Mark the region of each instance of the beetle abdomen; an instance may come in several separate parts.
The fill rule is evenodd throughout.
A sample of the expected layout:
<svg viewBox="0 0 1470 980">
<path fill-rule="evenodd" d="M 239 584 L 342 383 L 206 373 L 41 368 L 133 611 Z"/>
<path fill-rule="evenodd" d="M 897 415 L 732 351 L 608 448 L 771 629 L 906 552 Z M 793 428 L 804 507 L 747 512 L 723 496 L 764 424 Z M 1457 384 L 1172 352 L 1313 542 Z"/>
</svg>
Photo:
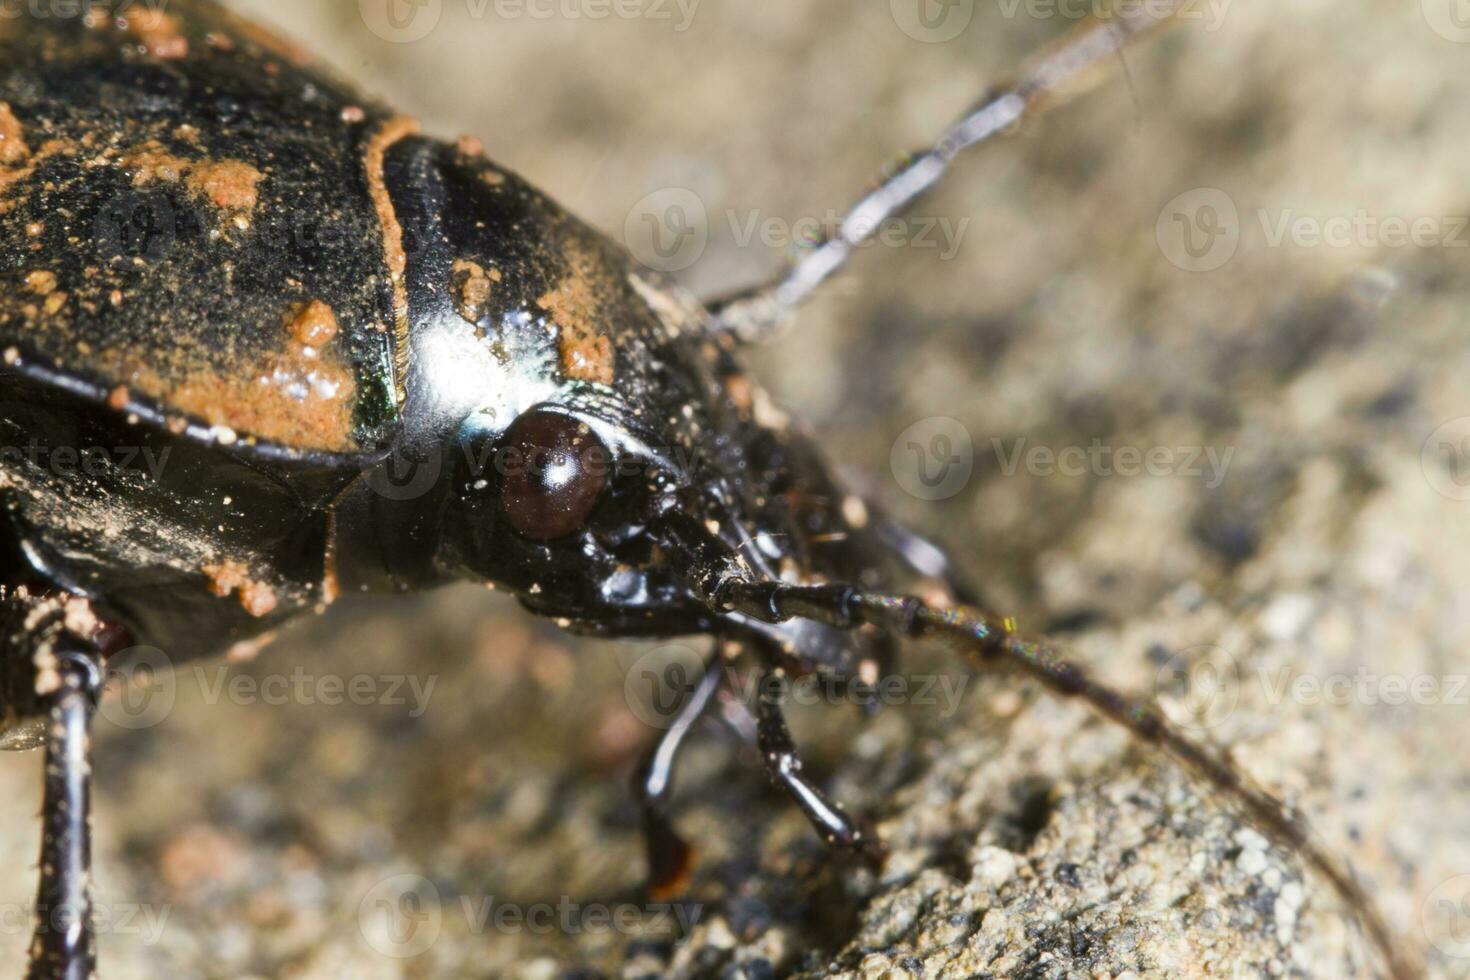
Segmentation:
<svg viewBox="0 0 1470 980">
<path fill-rule="evenodd" d="M 393 361 L 397 284 L 381 215 L 373 205 L 370 150 L 379 152 L 393 118 L 305 64 L 305 59 L 207 3 L 188 3 L 157 14 L 140 9 L 119 20 L 21 18 L 0 31 L 0 349 L 107 387 L 120 410 L 136 399 L 213 426 L 221 441 L 261 440 L 305 451 L 352 452 L 372 446 L 397 409 Z"/>
</svg>

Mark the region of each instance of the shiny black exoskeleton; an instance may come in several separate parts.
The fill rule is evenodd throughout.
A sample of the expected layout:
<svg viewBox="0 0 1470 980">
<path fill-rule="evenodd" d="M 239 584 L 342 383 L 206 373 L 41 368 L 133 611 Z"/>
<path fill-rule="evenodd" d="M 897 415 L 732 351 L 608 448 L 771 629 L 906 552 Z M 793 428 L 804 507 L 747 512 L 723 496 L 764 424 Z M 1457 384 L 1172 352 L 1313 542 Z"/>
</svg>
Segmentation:
<svg viewBox="0 0 1470 980">
<path fill-rule="evenodd" d="M 0 25 L 0 352 L 0 467 L 7 615 L 0 704 L 9 745 L 35 745 L 58 682 L 90 684 L 46 659 L 66 647 L 71 662 L 122 667 L 136 644 L 160 649 L 175 663 L 225 650 L 344 593 L 414 590 L 466 578 L 493 582 L 573 629 L 610 635 L 715 634 L 762 648 L 773 666 L 875 677 L 887 641 L 809 622 L 781 624 L 712 604 L 706 588 L 719 576 L 876 584 L 880 547 L 861 505 L 843 503 L 817 452 L 741 371 L 701 307 L 466 143 L 439 143 L 304 64 L 298 53 L 206 2 L 106 22 L 23 18 Z M 657 883 L 672 884 L 687 853 L 658 816 L 661 794 L 648 795 Z M 817 817 L 828 833 L 868 847 L 856 825 L 833 808 Z M 784 759 L 784 728 L 773 713 L 764 722 L 766 747 Z"/>
<path fill-rule="evenodd" d="M 720 329 L 702 306 L 483 156 L 475 142 L 441 143 L 312 66 L 309 55 L 202 0 L 105 16 L 0 19 L 0 650 L 0 736 L 9 747 L 47 746 L 46 828 L 31 977 L 89 977 L 95 964 L 87 894 L 86 721 L 103 676 L 144 644 L 177 663 L 256 640 L 279 624 L 349 593 L 402 592 L 465 579 L 492 582 L 570 629 L 612 636 L 712 635 L 722 641 L 706 674 L 634 781 L 645 812 L 653 888 L 677 889 L 690 855 L 665 812 L 680 742 L 719 690 L 726 655 L 750 650 L 774 679 L 813 671 L 857 688 L 881 678 L 896 636 L 946 636 L 986 662 L 1005 661 L 1094 706 L 1235 795 L 1270 832 L 1295 839 L 1297 827 L 1274 802 L 1172 730 L 1152 708 L 1128 703 L 996 618 L 882 591 L 902 566 L 948 582 L 951 600 L 970 601 L 939 552 L 893 527 L 835 482 L 812 439 L 774 406 L 733 357 L 738 330 Z M 829 841 L 877 860 L 878 841 L 804 776 L 771 684 L 750 725 L 769 771 Z M 1300 846 L 1362 912 L 1368 904 L 1328 856 Z M 1024 112 L 1035 86 L 999 93 L 976 114 Z M 916 175 L 966 145 L 954 143 L 912 163 Z M 77 928 L 57 930 L 55 908 L 71 909 Z"/>
</svg>

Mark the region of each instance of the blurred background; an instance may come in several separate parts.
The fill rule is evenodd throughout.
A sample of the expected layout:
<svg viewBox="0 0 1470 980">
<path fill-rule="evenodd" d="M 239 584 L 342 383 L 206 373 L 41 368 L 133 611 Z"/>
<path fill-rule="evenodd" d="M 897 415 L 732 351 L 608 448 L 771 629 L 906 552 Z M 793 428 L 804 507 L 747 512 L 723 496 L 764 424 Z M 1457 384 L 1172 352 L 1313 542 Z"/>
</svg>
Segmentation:
<svg viewBox="0 0 1470 980">
<path fill-rule="evenodd" d="M 749 358 L 778 401 L 811 424 L 852 483 L 951 548 L 991 602 L 1032 632 L 1058 635 L 1107 680 L 1165 701 L 1174 716 L 1304 813 L 1358 872 L 1434 977 L 1470 977 L 1470 772 L 1466 583 L 1470 583 L 1470 231 L 1469 22 L 1455 1 L 1199 0 L 1178 25 L 1130 50 L 1098 89 L 959 164 L 951 181 L 804 311 L 796 330 Z M 104 977 L 357 978 L 1132 976 L 1373 976 L 1365 951 L 1330 892 L 1189 778 L 1083 712 L 919 649 L 909 669 L 961 685 L 960 703 L 900 703 L 872 723 L 825 704 L 793 712 L 812 767 L 844 801 L 879 820 L 896 856 L 881 878 L 828 860 L 802 819 L 717 729 L 693 745 L 681 774 L 679 821 L 702 850 L 685 928 L 641 903 L 642 851 L 625 777 L 650 735 L 647 678 L 704 650 L 703 641 L 664 645 L 576 642 L 478 587 L 390 602 L 342 603 L 247 662 L 180 671 L 142 713 L 116 710 L 98 722 L 96 824 Z M 921 146 L 1034 49 L 1066 31 L 1092 4 L 1062 0 L 626 0 L 239 0 L 230 5 L 294 35 L 342 74 L 449 140 L 462 133 L 595 225 L 706 296 L 767 277 L 902 150 Z M 41 758 L 33 753 L 2 760 L 0 969 L 18 973 L 29 931 Z M 494 916 L 567 903 L 575 926 L 541 929 Z M 929 449 L 956 463 L 949 480 L 926 480 Z M 591 922 L 595 909 L 632 911 L 624 928 Z"/>
</svg>

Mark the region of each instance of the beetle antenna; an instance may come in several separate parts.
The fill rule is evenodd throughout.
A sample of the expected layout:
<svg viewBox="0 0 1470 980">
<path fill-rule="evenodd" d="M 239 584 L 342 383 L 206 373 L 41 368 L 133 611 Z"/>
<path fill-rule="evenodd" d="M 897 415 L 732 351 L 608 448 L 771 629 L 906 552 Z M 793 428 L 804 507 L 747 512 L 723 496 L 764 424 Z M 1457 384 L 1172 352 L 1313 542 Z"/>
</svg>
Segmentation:
<svg viewBox="0 0 1470 980">
<path fill-rule="evenodd" d="M 850 260 L 855 250 L 868 241 L 887 220 L 901 213 L 941 180 L 958 154 L 1012 130 L 1024 120 L 1091 87 L 1102 76 L 1104 63 L 1135 39 L 1168 21 L 1182 6 L 1182 2 L 1125 5 L 1104 19 L 1095 19 L 1069 32 L 1063 39 L 1032 56 L 1014 81 L 992 90 L 928 149 L 904 156 L 895 172 L 862 198 L 847 213 L 835 234 L 814 247 L 774 282 L 711 302 L 712 328 L 744 343 L 758 343 L 773 337 L 789 322 L 791 313 Z"/>
<path fill-rule="evenodd" d="M 774 580 L 753 580 L 743 563 L 731 555 L 729 545 L 702 523 L 676 510 L 665 513 L 664 533 L 671 552 L 685 555 L 683 578 L 696 597 L 716 611 L 769 624 L 805 619 L 846 631 L 869 625 L 901 638 L 941 640 L 955 647 L 978 667 L 1008 666 L 1042 683 L 1056 696 L 1080 700 L 1145 743 L 1158 746 L 1241 808 L 1254 825 L 1280 845 L 1297 854 L 1325 878 L 1362 927 L 1393 980 L 1416 980 L 1423 972 L 1398 943 L 1378 909 L 1352 871 L 1316 839 L 1304 817 L 1294 814 L 1277 798 L 1248 780 L 1237 768 L 1169 723 L 1157 707 L 1131 698 L 1094 679 L 1050 645 L 1018 636 L 1014 623 L 964 605 L 945 607 L 914 596 L 865 590 L 845 584 L 797 585 Z"/>
<path fill-rule="evenodd" d="M 980 667 L 1009 666 L 1042 683 L 1056 695 L 1081 700 L 1146 743 L 1157 745 L 1244 810 L 1250 820 L 1279 844 L 1298 854 L 1323 876 L 1361 924 L 1394 980 L 1412 980 L 1422 975 L 1419 967 L 1398 944 L 1372 899 L 1347 865 L 1332 855 L 1314 835 L 1305 819 L 1248 779 L 1227 761 L 1194 741 L 1167 720 L 1155 706 L 1131 698 L 1089 677 L 1081 667 L 1063 657 L 1050 645 L 1018 637 L 1011 621 L 998 619 L 970 607 L 941 608 L 917 597 L 871 592 L 843 585 L 805 586 L 725 578 L 711 590 L 711 605 L 772 624 L 799 618 L 818 621 L 843 630 L 869 625 L 906 638 L 930 638 L 948 642 Z"/>
</svg>

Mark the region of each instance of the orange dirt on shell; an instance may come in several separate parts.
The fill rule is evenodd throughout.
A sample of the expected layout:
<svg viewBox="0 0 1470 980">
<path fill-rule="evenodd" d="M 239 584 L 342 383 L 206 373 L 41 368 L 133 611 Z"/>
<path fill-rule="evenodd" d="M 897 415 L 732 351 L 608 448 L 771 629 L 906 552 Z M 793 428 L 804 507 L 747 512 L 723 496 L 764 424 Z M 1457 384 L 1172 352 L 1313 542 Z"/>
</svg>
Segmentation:
<svg viewBox="0 0 1470 980">
<path fill-rule="evenodd" d="M 604 287 L 595 262 L 583 252 L 574 249 L 570 255 L 571 270 L 556 288 L 538 299 L 536 304 L 549 313 L 560 330 L 559 339 L 562 370 L 569 378 L 610 385 L 614 379 L 614 355 L 611 341 L 599 328 L 599 318 Z"/>
<path fill-rule="evenodd" d="M 181 26 L 178 18 L 161 10 L 138 7 L 123 12 L 121 23 L 130 35 L 140 42 L 151 56 L 164 60 L 184 58 L 189 50 L 188 40 L 181 32 Z"/>
<path fill-rule="evenodd" d="M 227 374 L 206 366 L 163 372 L 118 359 L 124 366 L 121 373 L 132 390 L 157 399 L 175 409 L 237 434 L 309 451 L 350 452 L 358 449 L 352 424 L 357 385 L 351 371 L 329 345 L 338 333 L 337 319 L 329 304 L 314 300 L 293 308 L 283 317 L 283 348 Z"/>
<path fill-rule="evenodd" d="M 25 141 L 23 128 L 8 104 L 0 102 L 0 166 L 15 167 L 23 165 L 30 155 L 30 151 Z"/>
<path fill-rule="evenodd" d="M 211 593 L 223 599 L 237 592 L 242 607 L 253 617 L 260 618 L 272 613 L 279 603 L 273 587 L 253 579 L 247 566 L 237 561 L 228 560 L 215 564 L 206 565 L 201 570 L 210 580 L 209 588 Z"/>
</svg>

